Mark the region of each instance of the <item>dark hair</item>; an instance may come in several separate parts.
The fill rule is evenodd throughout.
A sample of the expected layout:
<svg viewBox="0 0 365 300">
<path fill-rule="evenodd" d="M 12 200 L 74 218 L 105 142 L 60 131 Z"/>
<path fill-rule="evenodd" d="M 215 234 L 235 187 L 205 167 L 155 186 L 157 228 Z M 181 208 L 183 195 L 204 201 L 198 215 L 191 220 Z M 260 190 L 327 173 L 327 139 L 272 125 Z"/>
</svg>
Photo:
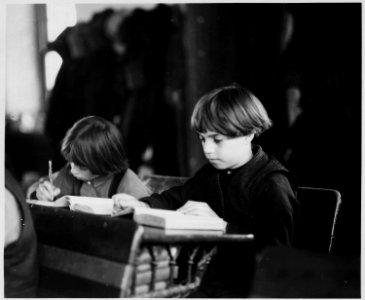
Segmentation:
<svg viewBox="0 0 365 300">
<path fill-rule="evenodd" d="M 81 167 L 85 167 L 90 170 L 93 174 L 104 175 L 114 173 L 122 172 L 128 168 L 128 162 L 125 153 L 122 141 L 122 136 L 119 130 L 110 122 L 100 117 L 90 116 L 81 119 L 74 124 L 67 132 L 62 142 L 61 153 L 68 162 L 72 162 Z"/>
<path fill-rule="evenodd" d="M 191 119 L 191 126 L 195 131 L 203 133 L 209 131 L 213 131 L 229 137 L 234 137 L 245 136 L 253 133 L 258 136 L 273 125 L 262 103 L 246 88 L 242 87 L 237 84 L 227 86 L 216 89 L 206 94 L 199 99 L 194 108 Z"/>
</svg>

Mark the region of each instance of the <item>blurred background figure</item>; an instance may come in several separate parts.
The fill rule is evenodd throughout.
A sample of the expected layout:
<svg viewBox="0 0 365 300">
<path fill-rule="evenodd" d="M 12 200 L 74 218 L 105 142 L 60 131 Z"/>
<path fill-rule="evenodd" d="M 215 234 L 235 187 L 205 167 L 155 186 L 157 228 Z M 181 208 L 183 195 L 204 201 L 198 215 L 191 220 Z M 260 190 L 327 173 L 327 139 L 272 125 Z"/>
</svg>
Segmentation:
<svg viewBox="0 0 365 300">
<path fill-rule="evenodd" d="M 64 60 L 55 82 L 55 85 L 50 95 L 48 112 L 46 117 L 45 130 L 55 153 L 67 129 L 77 120 L 86 115 L 97 115 L 115 123 L 124 134 L 131 166 L 136 172 L 144 163 L 144 154 L 148 147 L 153 147 L 153 157 L 147 158 L 156 172 L 177 175 L 177 152 L 160 146 L 164 140 L 161 136 L 169 136 L 175 146 L 178 135 L 174 115 L 174 109 L 165 96 L 166 82 L 166 62 L 168 46 L 177 29 L 172 19 L 176 18 L 171 7 L 164 5 L 160 5 L 151 10 L 136 9 L 128 13 L 124 11 L 116 12 L 110 9 L 95 14 L 89 22 L 67 28 L 54 42 L 49 44 L 48 49 L 58 52 Z M 59 155 L 54 155 L 56 167 L 64 163 Z"/>
</svg>

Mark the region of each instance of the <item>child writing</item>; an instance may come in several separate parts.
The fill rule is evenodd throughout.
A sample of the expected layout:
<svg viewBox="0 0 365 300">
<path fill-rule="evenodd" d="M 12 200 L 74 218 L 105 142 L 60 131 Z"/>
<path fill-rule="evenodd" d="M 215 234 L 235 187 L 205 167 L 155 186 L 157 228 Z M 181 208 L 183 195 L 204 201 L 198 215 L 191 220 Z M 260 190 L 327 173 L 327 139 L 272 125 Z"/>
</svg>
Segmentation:
<svg viewBox="0 0 365 300">
<path fill-rule="evenodd" d="M 67 132 L 62 142 L 61 152 L 67 163 L 59 172 L 52 174 L 53 180 L 53 184 L 49 181 L 44 181 L 39 183 L 28 192 L 32 193 L 35 189 L 36 199 L 50 201 L 65 195 L 85 196 L 92 197 L 110 198 L 117 193 L 127 193 L 137 198 L 148 196 L 149 193 L 146 187 L 133 171 L 128 168 L 128 163 L 122 143 L 122 137 L 118 129 L 110 122 L 100 117 L 90 116 L 81 119 L 74 124 Z"/>
<path fill-rule="evenodd" d="M 232 85 L 208 92 L 196 104 L 191 117 L 191 125 L 200 138 L 204 153 L 209 163 L 204 166 L 182 186 L 172 188 L 160 194 L 153 194 L 138 200 L 129 195 L 121 194 L 114 195 L 115 210 L 131 206 L 144 206 L 174 210 L 178 210 L 186 214 L 219 216 L 227 222 L 226 233 L 253 233 L 255 238 L 254 247 L 220 247 L 208 266 L 199 289 L 192 297 L 202 298 L 235 297 L 243 297 L 247 296 L 253 270 L 255 253 L 267 245 L 291 245 L 297 204 L 295 188 L 288 172 L 276 159 L 266 154 L 259 145 L 252 144 L 253 138 L 268 129 L 272 124 L 263 105 L 249 90 L 238 85 Z"/>
</svg>

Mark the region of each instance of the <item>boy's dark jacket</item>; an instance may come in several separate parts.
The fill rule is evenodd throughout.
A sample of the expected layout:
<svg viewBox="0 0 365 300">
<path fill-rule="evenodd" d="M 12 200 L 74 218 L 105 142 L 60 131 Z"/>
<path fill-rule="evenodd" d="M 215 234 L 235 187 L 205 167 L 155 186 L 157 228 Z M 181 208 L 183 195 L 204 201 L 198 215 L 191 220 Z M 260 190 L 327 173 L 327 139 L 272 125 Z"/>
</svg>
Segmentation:
<svg viewBox="0 0 365 300">
<path fill-rule="evenodd" d="M 259 145 L 253 145 L 253 158 L 243 166 L 233 171 L 229 176 L 226 170 L 220 171 L 209 164 L 204 166 L 190 179 L 182 186 L 172 188 L 160 194 L 153 194 L 149 197 L 140 199 L 155 208 L 176 209 L 180 207 L 189 200 L 206 202 L 215 212 L 227 222 L 227 233 L 253 233 L 255 238 L 255 244 L 253 248 L 243 247 L 227 247 L 219 249 L 209 266 L 204 278 L 201 288 L 207 291 L 216 290 L 210 297 L 246 297 L 248 282 L 252 275 L 253 257 L 257 251 L 268 245 L 291 245 L 294 227 L 294 220 L 298 213 L 298 203 L 296 199 L 296 187 L 292 178 L 287 170 L 274 158 L 266 154 Z"/>
</svg>

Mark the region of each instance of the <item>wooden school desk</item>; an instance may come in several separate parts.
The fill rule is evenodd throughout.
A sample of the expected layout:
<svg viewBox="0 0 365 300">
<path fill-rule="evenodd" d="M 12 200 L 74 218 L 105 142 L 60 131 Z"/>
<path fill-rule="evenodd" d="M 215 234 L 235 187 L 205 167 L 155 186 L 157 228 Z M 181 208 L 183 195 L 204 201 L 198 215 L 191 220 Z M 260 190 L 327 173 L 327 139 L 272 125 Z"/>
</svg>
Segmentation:
<svg viewBox="0 0 365 300">
<path fill-rule="evenodd" d="M 39 292 L 39 297 L 55 297 L 59 298 L 92 297 L 183 297 L 199 286 L 204 271 L 215 251 L 218 244 L 243 243 L 250 247 L 253 241 L 253 235 L 214 234 L 193 232 L 180 232 L 170 233 L 159 229 L 141 226 L 128 217 L 113 218 L 108 216 L 100 216 L 73 211 L 66 208 L 57 208 L 32 205 L 31 209 L 38 238 L 40 271 Z"/>
</svg>

